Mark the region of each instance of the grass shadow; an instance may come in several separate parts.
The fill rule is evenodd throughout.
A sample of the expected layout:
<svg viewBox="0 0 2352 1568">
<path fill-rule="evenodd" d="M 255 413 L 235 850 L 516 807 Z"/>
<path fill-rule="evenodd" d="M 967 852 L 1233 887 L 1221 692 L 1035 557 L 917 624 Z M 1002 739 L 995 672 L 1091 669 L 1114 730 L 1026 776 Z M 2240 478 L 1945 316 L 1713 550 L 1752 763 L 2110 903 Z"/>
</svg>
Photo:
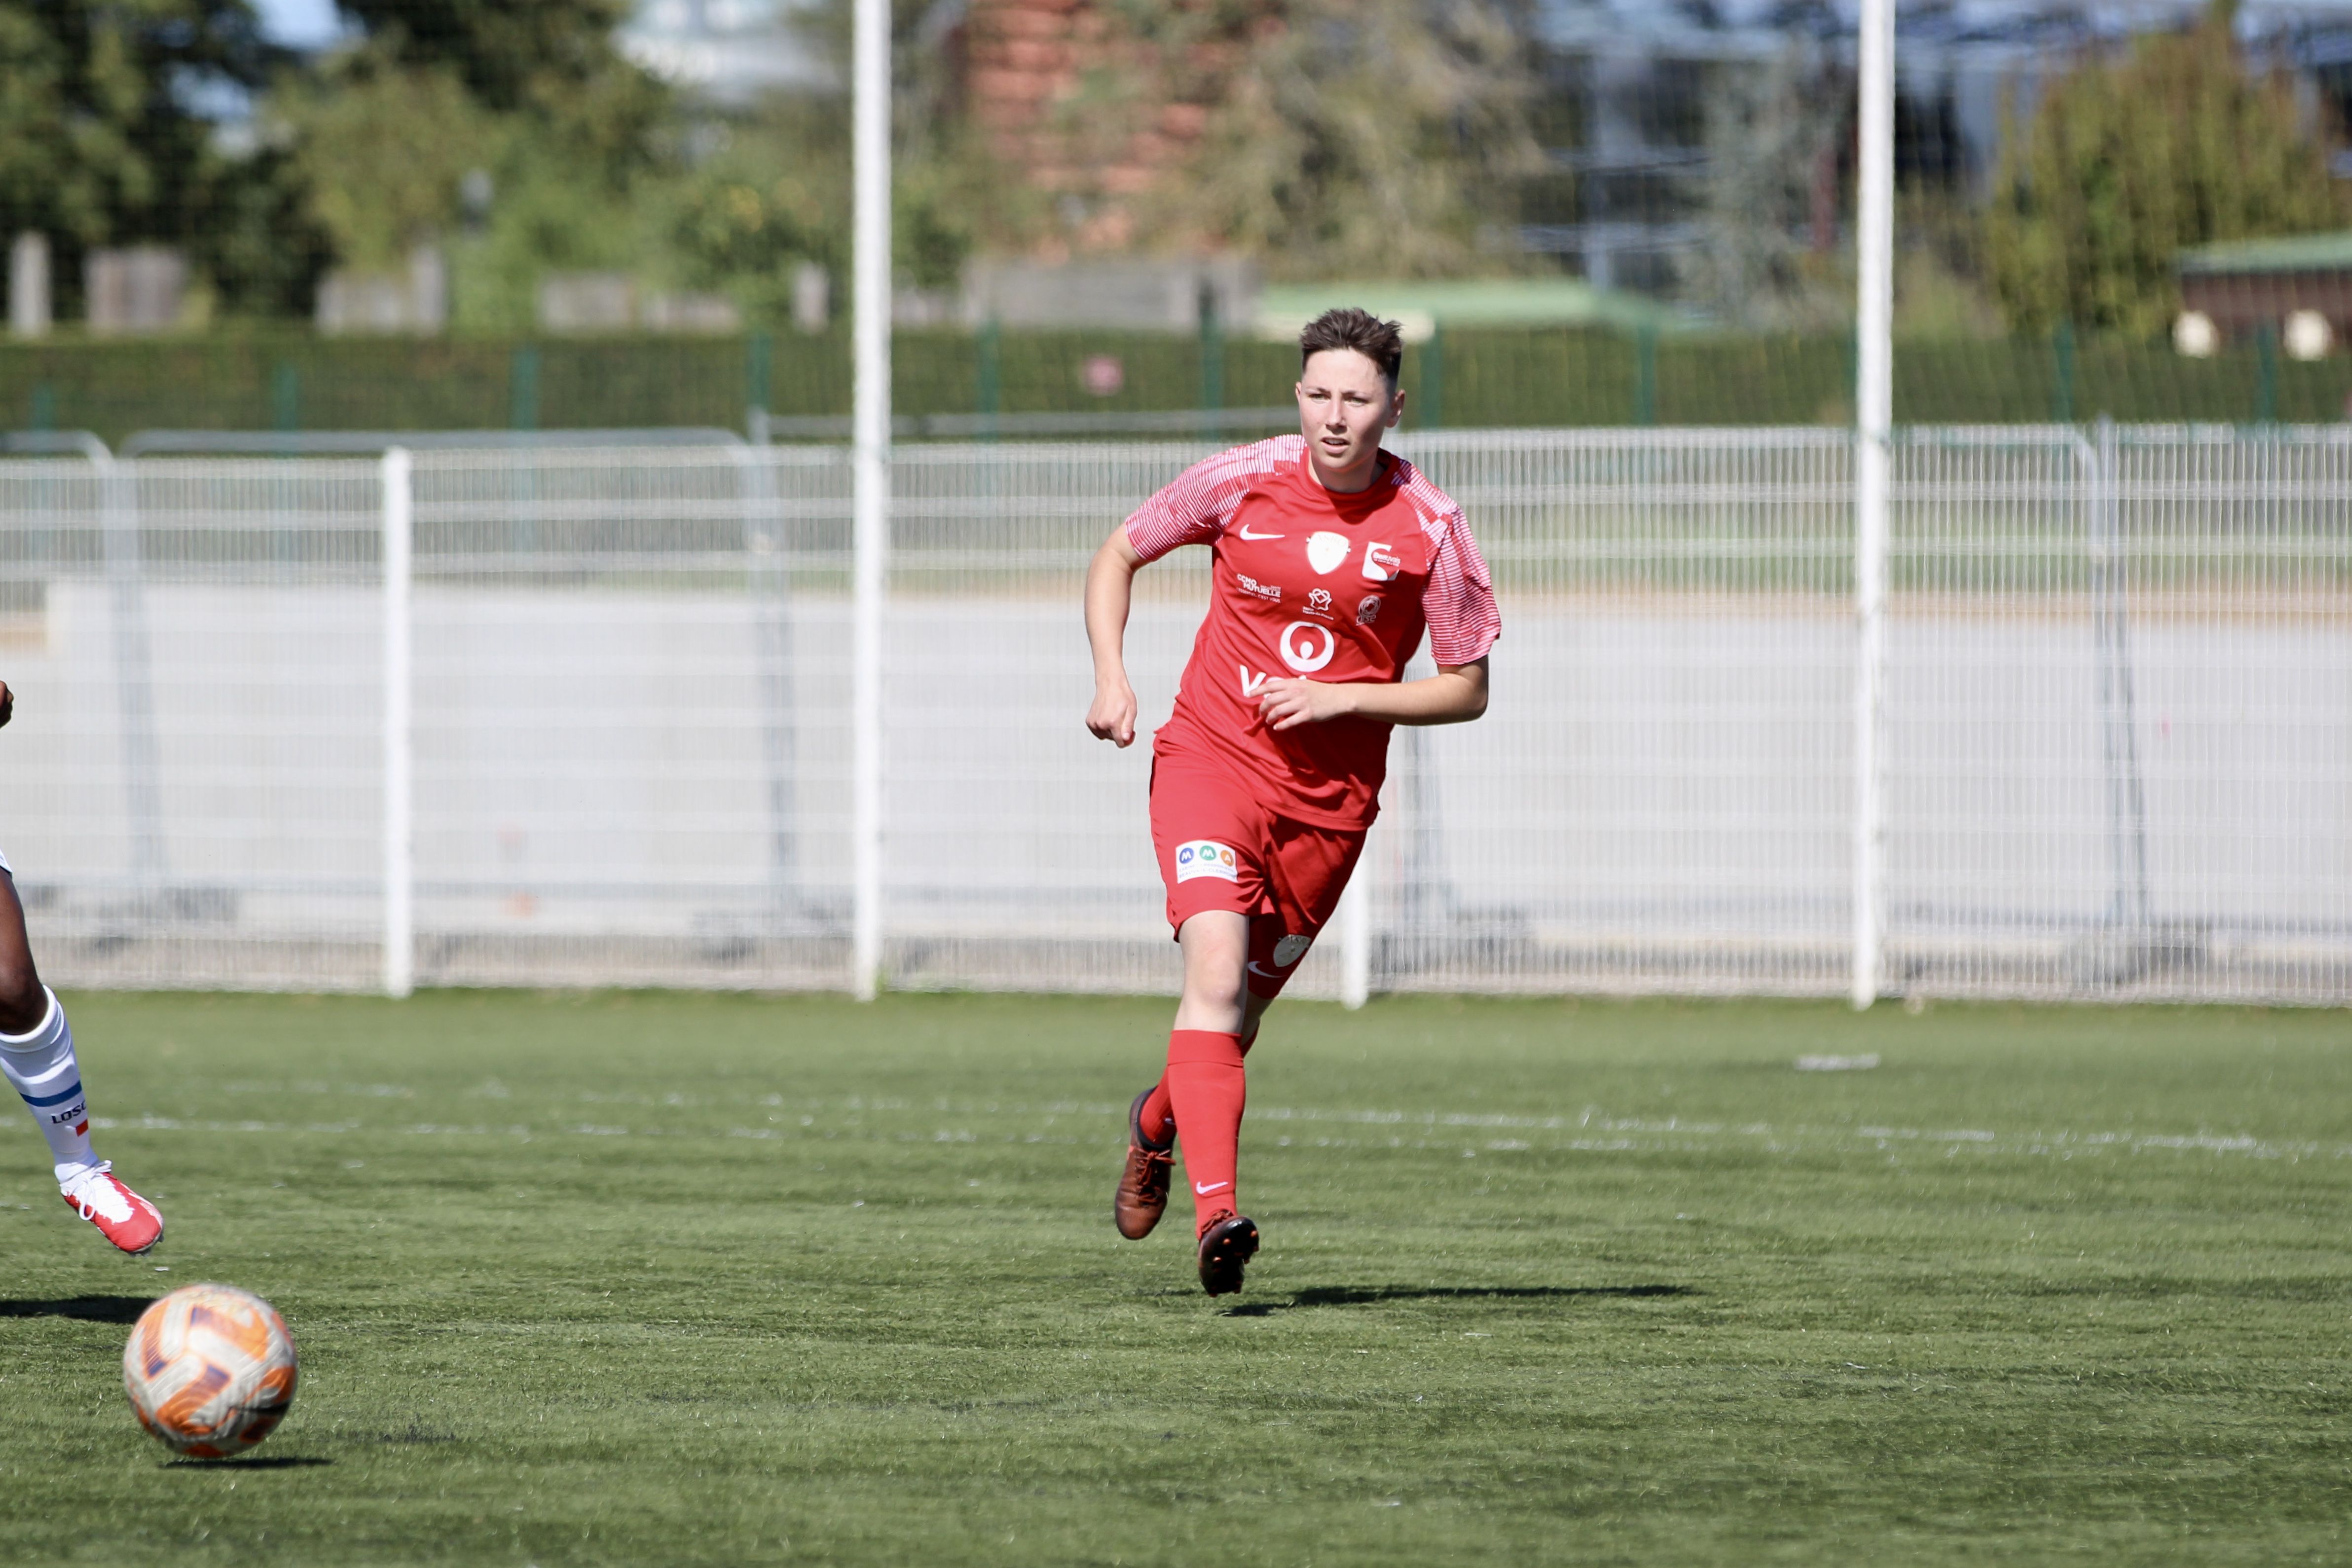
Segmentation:
<svg viewBox="0 0 2352 1568">
<path fill-rule="evenodd" d="M 59 1299 L 0 1299 L 0 1318 L 58 1317 L 80 1321 L 128 1325 L 135 1323 L 154 1298 L 150 1296 L 84 1295 Z"/>
<path fill-rule="evenodd" d="M 336 1461 L 330 1458 L 315 1456 L 249 1456 L 236 1458 L 211 1460 L 184 1458 L 164 1461 L 157 1468 L 233 1473 L 259 1469 L 287 1469 L 332 1466 Z"/>
<path fill-rule="evenodd" d="M 1293 1293 L 1289 1300 L 1243 1303 L 1227 1309 L 1224 1316 L 1262 1317 L 1299 1308 L 1371 1305 L 1392 1301 L 1561 1301 L 1578 1299 L 1635 1299 L 1688 1297 L 1698 1293 L 1685 1285 L 1656 1283 L 1622 1286 L 1558 1287 L 1414 1287 L 1403 1286 L 1311 1288 Z"/>
</svg>

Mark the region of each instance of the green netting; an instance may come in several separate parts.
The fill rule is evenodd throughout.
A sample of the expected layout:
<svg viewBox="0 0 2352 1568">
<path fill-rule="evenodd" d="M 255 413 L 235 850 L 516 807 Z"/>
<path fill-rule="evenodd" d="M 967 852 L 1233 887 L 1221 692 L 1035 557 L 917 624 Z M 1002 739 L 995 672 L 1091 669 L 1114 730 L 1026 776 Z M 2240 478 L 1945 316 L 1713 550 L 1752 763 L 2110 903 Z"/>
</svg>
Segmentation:
<svg viewBox="0 0 2352 1568">
<path fill-rule="evenodd" d="M 800 418 L 846 415 L 851 381 L 845 336 L 515 340 L 323 339 L 307 334 L 114 342 L 63 341 L 0 347 L 0 426 L 93 430 L 113 441 L 148 428 L 276 430 L 741 426 L 750 405 Z M 1408 426 L 1423 428 L 1843 424 L 1852 418 L 1853 346 L 1843 336 L 1765 337 L 1484 328 L 1446 331 L 1407 354 Z M 2294 362 L 2263 341 L 2193 361 L 2161 344 L 2074 339 L 1898 342 L 1895 356 L 1895 417 L 1904 423 L 2037 423 L 2112 417 L 2131 422 L 2322 423 L 2344 419 L 2352 388 L 2352 358 Z M 1124 413 L 1279 406 L 1296 373 L 1296 352 L 1285 344 L 1143 332 L 920 330 L 896 340 L 895 405 L 902 415 Z"/>
</svg>

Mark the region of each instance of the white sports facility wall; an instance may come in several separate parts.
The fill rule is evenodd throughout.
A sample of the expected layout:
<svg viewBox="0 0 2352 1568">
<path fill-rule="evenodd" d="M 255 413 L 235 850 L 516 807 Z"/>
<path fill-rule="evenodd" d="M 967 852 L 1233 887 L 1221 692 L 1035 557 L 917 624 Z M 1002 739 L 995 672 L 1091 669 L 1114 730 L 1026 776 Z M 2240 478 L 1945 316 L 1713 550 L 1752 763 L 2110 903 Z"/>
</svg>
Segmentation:
<svg viewBox="0 0 2352 1568">
<path fill-rule="evenodd" d="M 2352 1001 L 2352 434 L 2136 429 L 1906 431 L 1897 443 L 1884 717 L 1888 994 Z M 1456 432 L 1401 444 L 1464 504 L 1495 571 L 1506 623 L 1486 721 L 1398 737 L 1384 815 L 1366 861 L 1363 939 L 1373 989 L 1843 993 L 1850 968 L 1855 664 L 1850 435 L 1833 431 Z M 831 448 L 418 453 L 413 469 L 411 885 L 417 983 L 845 988 L 852 956 L 848 465 Z M 0 829 L 51 977 L 79 986 L 372 988 L 386 972 L 384 466 L 373 461 L 139 461 L 105 478 L 79 460 L 0 464 L 0 669 L 19 704 L 0 741 Z M 1073 990 L 1168 991 L 1178 977 L 1144 830 L 1149 746 L 1120 752 L 1089 738 L 1078 578 L 1102 535 L 1202 446 L 1009 444 L 902 447 L 896 459 L 882 715 L 887 984 Z M 1146 571 L 1129 655 L 1148 716 L 1164 716 L 1206 592 L 1197 549 Z M 1327 936 L 1297 989 L 1336 995 L 1340 958 Z"/>
</svg>

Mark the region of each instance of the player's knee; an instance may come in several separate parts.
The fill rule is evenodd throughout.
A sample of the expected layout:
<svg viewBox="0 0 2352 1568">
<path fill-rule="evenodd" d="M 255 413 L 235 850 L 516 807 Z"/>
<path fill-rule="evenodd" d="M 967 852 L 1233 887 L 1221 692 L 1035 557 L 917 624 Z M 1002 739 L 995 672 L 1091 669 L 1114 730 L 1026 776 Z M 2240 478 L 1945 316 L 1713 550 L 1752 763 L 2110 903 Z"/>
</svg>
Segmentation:
<svg viewBox="0 0 2352 1568">
<path fill-rule="evenodd" d="M 0 1033 L 17 1035 L 27 1033 L 39 1026 L 47 1009 L 47 998 L 36 970 L 27 956 L 0 956 Z"/>
</svg>

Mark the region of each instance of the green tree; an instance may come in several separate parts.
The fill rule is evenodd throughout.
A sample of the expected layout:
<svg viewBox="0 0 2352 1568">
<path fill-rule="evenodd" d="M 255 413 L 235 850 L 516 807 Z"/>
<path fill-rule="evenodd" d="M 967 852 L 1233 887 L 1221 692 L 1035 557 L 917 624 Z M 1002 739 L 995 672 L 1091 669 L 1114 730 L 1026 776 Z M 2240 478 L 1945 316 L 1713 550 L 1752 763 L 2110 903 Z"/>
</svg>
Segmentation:
<svg viewBox="0 0 2352 1568">
<path fill-rule="evenodd" d="M 1190 164 L 1140 200 L 1143 241 L 1183 247 L 1206 242 L 1254 256 L 1275 276 L 1444 276 L 1509 264 L 1491 237 L 1513 211 L 1517 186 L 1541 164 L 1528 122 L 1531 91 L 1524 18 L 1508 0 L 1204 0 L 1188 6 L 1121 0 L 1126 22 L 1148 47 L 1138 81 L 1102 83 L 1097 114 L 1132 114 L 1171 101 L 1211 105 L 1206 129 Z"/>
<path fill-rule="evenodd" d="M 58 244 L 58 293 L 69 314 L 79 287 L 78 255 L 90 246 L 150 241 L 184 246 L 238 303 L 278 304 L 305 287 L 299 260 L 316 247 L 298 219 L 269 248 L 249 246 L 253 223 L 275 224 L 292 208 L 282 157 L 265 146 L 226 154 L 200 104 L 229 102 L 261 87 L 285 57 L 261 39 L 255 13 L 239 0 L 0 0 L 0 234 L 29 229 L 49 233 Z"/>
<path fill-rule="evenodd" d="M 2251 73 L 2231 32 L 2231 5 L 2221 3 L 2190 31 L 2139 39 L 2122 58 L 2089 58 L 2048 87 L 2029 127 L 2010 126 L 1984 221 L 1984 257 L 1993 293 L 2012 329 L 2042 332 L 2061 321 L 2147 336 L 2160 332 L 2180 308 L 2173 265 L 2180 248 L 2213 241 L 2327 230 L 2347 222 L 2347 204 L 2329 172 L 2329 134 L 2301 113 L 2286 79 Z"/>
</svg>

